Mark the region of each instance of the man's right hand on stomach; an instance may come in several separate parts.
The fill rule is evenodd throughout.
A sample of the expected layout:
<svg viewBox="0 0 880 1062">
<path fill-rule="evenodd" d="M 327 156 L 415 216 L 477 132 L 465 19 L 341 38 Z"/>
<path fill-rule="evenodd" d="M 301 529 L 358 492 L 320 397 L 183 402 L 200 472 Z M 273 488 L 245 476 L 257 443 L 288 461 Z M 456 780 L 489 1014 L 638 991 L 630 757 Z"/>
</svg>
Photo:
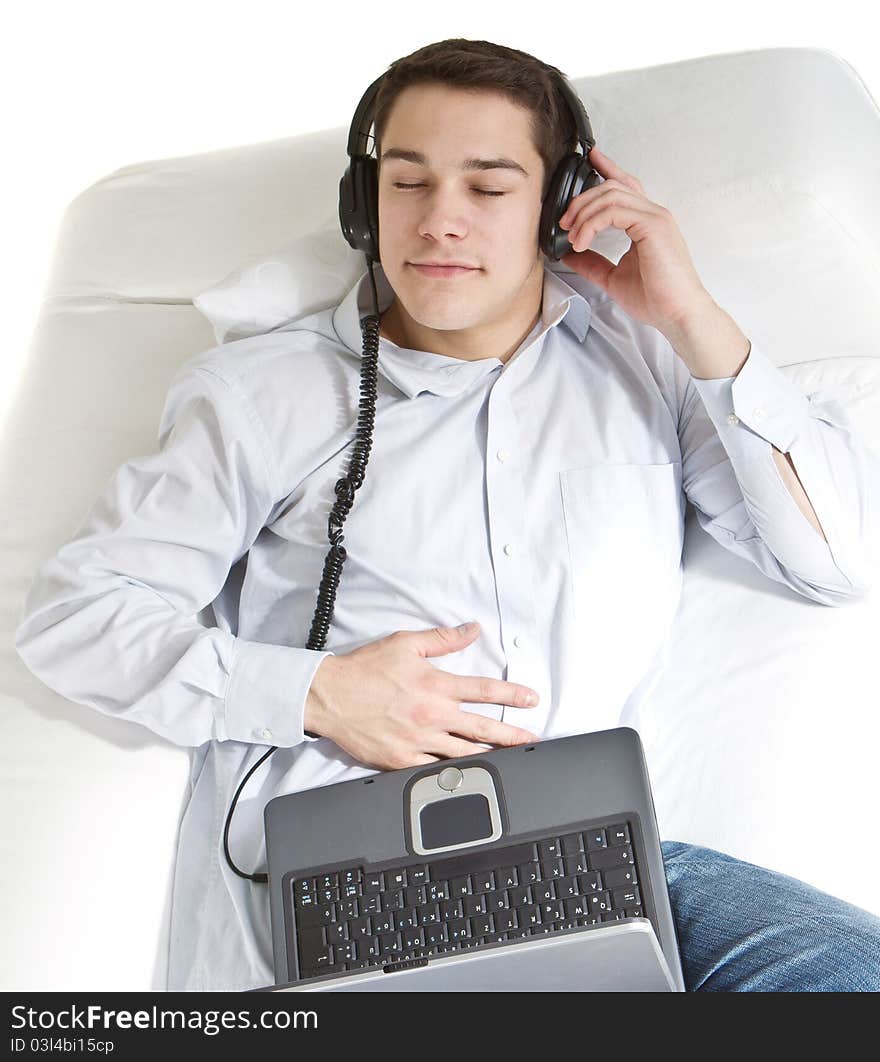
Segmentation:
<svg viewBox="0 0 880 1062">
<path fill-rule="evenodd" d="M 537 692 L 521 685 L 487 677 L 456 675 L 437 668 L 426 659 L 462 650 L 479 635 L 479 623 L 468 632 L 459 627 L 432 628 L 419 631 L 399 631 L 362 646 L 349 653 L 326 657 L 317 669 L 305 705 L 304 730 L 328 737 L 363 764 L 388 771 L 486 751 L 483 744 L 509 746 L 540 740 L 527 730 L 460 708 L 461 702 L 502 704 L 523 708 L 537 705 Z"/>
</svg>

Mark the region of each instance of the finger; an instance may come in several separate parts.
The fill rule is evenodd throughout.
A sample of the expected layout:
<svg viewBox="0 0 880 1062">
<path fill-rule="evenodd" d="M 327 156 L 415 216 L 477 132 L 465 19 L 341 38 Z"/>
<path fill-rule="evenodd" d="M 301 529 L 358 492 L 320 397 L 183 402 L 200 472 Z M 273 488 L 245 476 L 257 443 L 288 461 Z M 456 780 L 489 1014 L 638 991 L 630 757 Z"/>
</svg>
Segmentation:
<svg viewBox="0 0 880 1062">
<path fill-rule="evenodd" d="M 608 173 L 609 177 L 620 181 L 639 192 L 643 191 L 641 183 L 638 178 L 627 172 L 595 146 L 588 155 L 592 164 L 595 155 L 602 174 Z"/>
<path fill-rule="evenodd" d="M 514 746 L 541 740 L 537 735 L 523 728 L 518 727 L 465 710 L 460 710 L 457 717 L 449 725 L 450 732 L 473 741 L 502 746 Z"/>
<path fill-rule="evenodd" d="M 469 741 L 451 734 L 438 734 L 434 739 L 427 742 L 432 752 L 437 753 L 441 758 L 450 759 L 468 756 L 487 751 L 487 746 L 491 747 L 488 742 L 482 744 Z"/>
<path fill-rule="evenodd" d="M 571 200 L 565 212 L 561 215 L 559 223 L 562 228 L 567 229 L 573 227 L 573 223 L 577 221 L 577 215 L 585 208 L 596 203 L 601 198 L 607 196 L 616 191 L 626 196 L 642 199 L 632 189 L 615 180 L 609 179 L 598 185 L 581 192 Z"/>
<path fill-rule="evenodd" d="M 613 203 L 594 212 L 590 212 L 586 218 L 578 220 L 569 235 L 569 241 L 574 251 L 578 252 L 588 248 L 594 237 L 600 232 L 609 227 L 614 227 L 626 232 L 633 242 L 637 243 L 649 235 L 657 220 L 656 212 L 635 208 L 618 203 Z"/>
<path fill-rule="evenodd" d="M 539 700 L 537 692 L 527 686 L 482 676 L 461 676 L 445 673 L 449 681 L 444 685 L 443 692 L 448 691 L 448 696 L 458 702 L 500 704 L 515 707 L 535 707 Z"/>
</svg>

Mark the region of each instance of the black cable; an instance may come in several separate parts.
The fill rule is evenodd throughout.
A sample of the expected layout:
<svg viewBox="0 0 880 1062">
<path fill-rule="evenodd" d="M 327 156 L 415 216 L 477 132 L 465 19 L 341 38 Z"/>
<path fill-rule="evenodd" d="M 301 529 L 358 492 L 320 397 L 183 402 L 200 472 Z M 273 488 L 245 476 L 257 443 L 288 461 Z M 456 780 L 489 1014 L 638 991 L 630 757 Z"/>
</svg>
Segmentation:
<svg viewBox="0 0 880 1062">
<path fill-rule="evenodd" d="M 326 557 L 311 629 L 306 649 L 323 650 L 332 615 L 338 583 L 347 554 L 343 544 L 342 526 L 351 508 L 356 490 L 361 486 L 371 447 L 377 391 L 377 371 L 380 319 L 372 258 L 367 257 L 374 313 L 361 318 L 363 349 L 361 368 L 359 410 L 355 443 L 347 474 L 335 483 L 336 500 L 328 517 L 328 536 L 332 545 Z M 224 851 L 229 866 L 240 877 L 259 883 L 268 883 L 268 873 L 247 873 L 239 869 L 231 858 L 228 841 L 231 819 L 240 794 L 252 774 L 278 747 L 271 747 L 250 769 L 241 782 L 230 806 L 224 830 Z"/>
</svg>

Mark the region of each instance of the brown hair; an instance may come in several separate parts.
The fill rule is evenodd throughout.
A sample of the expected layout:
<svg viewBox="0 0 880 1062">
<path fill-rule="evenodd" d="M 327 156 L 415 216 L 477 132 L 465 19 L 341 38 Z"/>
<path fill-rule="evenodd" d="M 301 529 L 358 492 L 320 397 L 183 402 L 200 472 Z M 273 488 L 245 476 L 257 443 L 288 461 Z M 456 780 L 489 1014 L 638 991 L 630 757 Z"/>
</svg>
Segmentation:
<svg viewBox="0 0 880 1062">
<path fill-rule="evenodd" d="M 373 130 L 378 156 L 392 106 L 398 96 L 406 87 L 437 82 L 461 88 L 491 90 L 507 96 L 513 103 L 530 110 L 532 141 L 545 166 L 541 198 L 546 196 L 552 175 L 563 156 L 577 148 L 577 131 L 573 116 L 554 78 L 566 78 L 562 71 L 523 51 L 486 41 L 452 38 L 427 45 L 391 63 L 376 95 L 373 122 Z"/>
</svg>

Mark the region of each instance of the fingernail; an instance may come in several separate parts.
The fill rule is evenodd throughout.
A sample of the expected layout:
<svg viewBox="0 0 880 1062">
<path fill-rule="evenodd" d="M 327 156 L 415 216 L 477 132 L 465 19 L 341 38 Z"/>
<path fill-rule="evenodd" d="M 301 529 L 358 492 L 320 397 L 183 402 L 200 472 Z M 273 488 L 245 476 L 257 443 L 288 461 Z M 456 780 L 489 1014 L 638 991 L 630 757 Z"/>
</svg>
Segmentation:
<svg viewBox="0 0 880 1062">
<path fill-rule="evenodd" d="M 458 627 L 458 632 L 462 634 L 466 634 L 471 632 L 477 625 L 476 621 L 471 621 L 466 623 L 462 624 Z"/>
<path fill-rule="evenodd" d="M 537 705 L 538 701 L 538 696 L 534 693 L 529 693 L 526 698 L 527 704 L 532 705 Z"/>
</svg>

